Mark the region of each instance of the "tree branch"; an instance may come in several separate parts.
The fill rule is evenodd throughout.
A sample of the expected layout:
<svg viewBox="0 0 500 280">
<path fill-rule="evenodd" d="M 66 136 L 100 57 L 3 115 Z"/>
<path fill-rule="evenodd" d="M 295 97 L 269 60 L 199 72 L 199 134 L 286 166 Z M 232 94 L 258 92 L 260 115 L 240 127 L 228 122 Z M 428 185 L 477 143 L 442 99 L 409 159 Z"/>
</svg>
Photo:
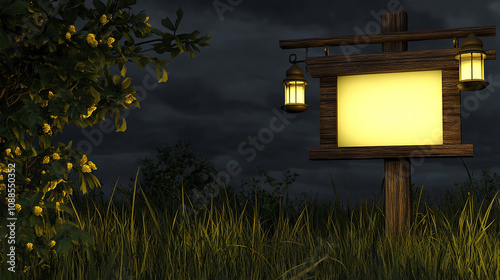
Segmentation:
<svg viewBox="0 0 500 280">
<path fill-rule="evenodd" d="M 150 40 L 142 42 L 135 44 L 135 46 L 138 46 L 144 44 L 156 42 L 160 42 L 163 40 L 161 39 L 153 39 L 151 40 Z"/>
</svg>

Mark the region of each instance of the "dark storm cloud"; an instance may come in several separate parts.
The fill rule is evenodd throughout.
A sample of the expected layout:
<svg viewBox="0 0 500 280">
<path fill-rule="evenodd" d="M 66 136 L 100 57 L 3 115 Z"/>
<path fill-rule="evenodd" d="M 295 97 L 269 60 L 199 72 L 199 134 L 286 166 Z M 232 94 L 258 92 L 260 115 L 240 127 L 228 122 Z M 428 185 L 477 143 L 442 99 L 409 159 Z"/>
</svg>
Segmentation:
<svg viewBox="0 0 500 280">
<path fill-rule="evenodd" d="M 408 13 L 409 30 L 436 29 L 497 24 L 500 13 L 500 1 L 463 2 L 449 1 L 295 1 L 219 1 L 234 4 L 231 9 L 224 12 L 222 22 L 214 5 L 215 1 L 139 1 L 136 11 L 145 10 L 153 26 L 160 26 L 160 20 L 165 17 L 175 18 L 175 12 L 180 5 L 185 13 L 180 32 L 189 32 L 195 29 L 214 37 L 195 59 L 189 59 L 182 55 L 173 60 L 163 55 L 172 64 L 168 66 L 169 81 L 147 91 L 140 109 L 133 109 L 127 118 L 128 128 L 125 133 L 104 133 L 101 143 L 93 146 L 91 157 L 97 164 L 105 182 L 110 183 L 118 177 L 127 178 L 135 175 L 138 159 L 155 156 L 156 149 L 179 140 L 189 140 L 194 150 L 212 159 L 217 168 L 224 170 L 229 161 L 237 161 L 242 170 L 232 181 L 237 182 L 256 175 L 256 166 L 262 166 L 276 176 L 289 169 L 299 172 L 300 177 L 291 189 L 294 193 L 310 191 L 325 199 L 334 198 L 329 174 L 331 174 L 340 195 L 345 199 L 347 186 L 351 201 L 372 197 L 379 192 L 383 176 L 383 160 L 338 161 L 308 161 L 308 148 L 319 147 L 319 80 L 306 76 L 310 84 L 306 91 L 306 100 L 310 107 L 306 112 L 290 120 L 280 132 L 273 132 L 272 140 L 260 150 L 250 144 L 249 137 L 258 137 L 260 132 L 270 128 L 270 121 L 277 116 L 273 111 L 283 104 L 283 91 L 281 83 L 289 66 L 288 55 L 295 52 L 303 60 L 304 50 L 280 50 L 278 40 L 288 39 L 346 35 L 354 35 L 360 32 L 373 33 L 380 16 L 386 9 L 403 7 Z M 478 173 L 482 167 L 500 168 L 500 116 L 498 110 L 500 86 L 495 86 L 495 91 L 486 99 L 479 100 L 479 104 L 462 123 L 463 143 L 474 143 L 476 157 L 466 159 L 467 165 Z M 425 159 L 414 161 L 412 180 L 417 186 L 425 185 L 429 189 L 443 189 L 465 179 L 466 175 L 460 159 Z M 453 47 L 450 40 L 410 42 L 409 50 Z M 498 60 L 486 62 L 486 72 L 497 73 L 490 78 L 500 83 L 499 64 Z M 147 73 L 130 66 L 134 86 L 144 86 L 143 80 Z M 483 38 L 486 49 L 499 49 L 500 38 Z M 77 141 L 90 141 L 79 129 L 71 128 L 70 133 Z M 367 52 L 377 52 L 381 50 L 380 44 L 362 49 Z M 311 56 L 323 55 L 322 48 L 309 50 Z M 331 48 L 333 55 L 341 54 L 340 48 Z M 466 103 L 467 93 L 462 93 L 462 104 Z M 240 145 L 248 152 L 238 151 Z"/>
</svg>

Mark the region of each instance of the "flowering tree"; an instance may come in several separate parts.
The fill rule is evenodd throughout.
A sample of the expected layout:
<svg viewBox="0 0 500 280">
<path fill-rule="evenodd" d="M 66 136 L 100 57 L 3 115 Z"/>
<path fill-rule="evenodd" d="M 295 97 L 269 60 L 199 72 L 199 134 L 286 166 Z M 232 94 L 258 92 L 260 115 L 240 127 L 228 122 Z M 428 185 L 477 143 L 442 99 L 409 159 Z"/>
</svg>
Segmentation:
<svg viewBox="0 0 500 280">
<path fill-rule="evenodd" d="M 71 147 L 71 143 L 54 142 L 54 136 L 62 131 L 64 126 L 73 123 L 82 128 L 96 124 L 105 119 L 106 114 L 113 118 L 118 131 L 126 131 L 125 118 L 120 124 L 120 112 L 133 106 L 139 107 L 134 86 L 127 74 L 127 62 L 132 61 L 138 64 L 142 70 L 154 61 L 158 82 L 167 81 L 166 61 L 146 54 L 151 53 L 170 53 L 171 59 L 186 50 L 192 58 L 211 36 L 199 37 L 198 30 L 188 34 L 176 34 L 183 14 L 181 8 L 177 12 L 177 19 L 173 23 L 168 17 L 161 21 L 165 32 L 150 26 L 146 13 L 133 14 L 131 7 L 136 4 L 136 0 L 108 0 L 107 5 L 98 0 L 93 0 L 94 8 L 85 7 L 85 0 L 35 0 L 31 1 L 15 0 L 0 0 L 0 125 L 0 197 L 6 197 L 5 204 L 0 203 L 0 219 L 17 216 L 15 243 L 18 257 L 33 255 L 45 258 L 53 250 L 58 253 L 68 252 L 73 242 L 92 241 L 92 237 L 78 228 L 68 217 L 76 215 L 70 199 L 75 185 L 83 192 L 100 185 L 99 180 L 91 173 L 98 168 L 80 151 Z M 3 240 L 3 251 L 7 248 L 9 230 L 2 221 L 0 225 L 0 236 Z M 115 76 L 111 72 L 113 66 L 117 66 Z M 0 262 L 5 261 L 3 253 Z"/>
</svg>

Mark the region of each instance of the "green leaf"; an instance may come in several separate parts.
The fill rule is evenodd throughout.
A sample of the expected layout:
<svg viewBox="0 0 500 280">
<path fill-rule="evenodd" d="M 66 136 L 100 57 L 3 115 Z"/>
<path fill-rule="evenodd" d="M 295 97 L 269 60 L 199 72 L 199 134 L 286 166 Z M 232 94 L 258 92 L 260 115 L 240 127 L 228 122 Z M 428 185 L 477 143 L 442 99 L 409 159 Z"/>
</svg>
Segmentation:
<svg viewBox="0 0 500 280">
<path fill-rule="evenodd" d="M 42 236 L 43 234 L 43 230 L 42 225 L 41 227 L 38 223 L 36 226 L 35 224 L 35 234 L 38 236 Z"/>
<path fill-rule="evenodd" d="M 6 30 L 0 29 L 0 50 L 6 50 L 12 47 L 12 43 L 10 38 L 5 31 Z"/>
<path fill-rule="evenodd" d="M 123 117 L 121 126 L 117 128 L 116 132 L 122 132 L 126 131 L 127 127 L 126 123 L 126 119 L 124 118 Z"/>
<path fill-rule="evenodd" d="M 99 91 L 98 91 L 92 87 L 90 87 L 90 91 L 92 95 L 94 98 L 94 103 L 98 103 L 100 99 L 101 95 Z"/>
<path fill-rule="evenodd" d="M 40 200 L 43 195 L 43 193 L 42 191 L 38 191 L 37 193 L 31 196 L 30 201 L 30 207 L 38 206 Z"/>
<path fill-rule="evenodd" d="M 82 183 L 81 184 L 80 189 L 84 195 L 85 194 L 87 193 L 87 187 L 86 182 L 82 174 L 80 172 L 80 179 Z"/>
<path fill-rule="evenodd" d="M 79 229 L 74 229 L 71 234 L 73 240 L 81 242 L 85 241 L 91 244 L 95 243 L 94 242 L 94 240 L 91 234 L 89 234 L 89 233 Z"/>
<path fill-rule="evenodd" d="M 92 174 L 89 174 L 89 176 L 94 183 L 96 185 L 94 186 L 101 187 L 101 184 L 98 178 Z"/>
<path fill-rule="evenodd" d="M 11 15 L 24 13 L 28 11 L 28 3 L 24 1 L 16 1 L 7 7 L 1 10 L 0 14 L 11 14 Z"/>
<path fill-rule="evenodd" d="M 177 47 L 178 47 L 180 51 L 184 51 L 184 48 L 182 42 L 180 38 L 176 37 L 175 39 Z"/>
<path fill-rule="evenodd" d="M 166 82 L 168 79 L 168 75 L 166 70 L 164 69 L 162 69 L 162 72 L 163 74 L 161 78 L 158 82 L 160 83 L 162 82 Z"/>
<path fill-rule="evenodd" d="M 125 64 L 126 63 L 122 64 L 121 71 L 120 69 L 121 76 L 125 77 L 127 70 L 127 68 Z"/>
<path fill-rule="evenodd" d="M 166 18 L 161 20 L 161 24 L 168 29 L 172 31 L 175 31 L 175 27 L 174 26 L 168 17 Z"/>
<path fill-rule="evenodd" d="M 113 78 L 113 82 L 116 86 L 117 85 L 121 78 L 120 75 L 115 75 Z"/>
<path fill-rule="evenodd" d="M 177 11 L 176 13 L 177 17 L 175 24 L 175 29 L 177 30 L 178 27 L 183 17 L 183 9 L 180 7 Z"/>
<path fill-rule="evenodd" d="M 126 8 L 130 8 L 130 6 L 132 6 L 136 4 L 137 0 L 119 0 L 118 3 L 117 8 L 120 9 Z"/>
<path fill-rule="evenodd" d="M 72 244 L 72 242 L 69 238 L 65 238 L 61 240 L 59 240 L 57 241 L 55 247 L 56 252 L 61 254 L 65 254 L 68 253 L 71 248 Z"/>
<path fill-rule="evenodd" d="M 129 77 L 127 77 L 127 79 L 126 77 L 122 83 L 122 89 L 126 89 L 130 86 L 132 79 Z"/>
<path fill-rule="evenodd" d="M 128 32 L 122 32 L 123 35 L 126 39 L 130 45 L 134 45 L 135 43 L 133 37 L 131 36 L 130 35 Z"/>
<path fill-rule="evenodd" d="M 101 14 L 104 14 L 106 9 L 106 7 L 104 3 L 103 3 L 99 0 L 93 0 L 94 7 L 95 7 L 97 11 Z"/>
<path fill-rule="evenodd" d="M 42 88 L 46 86 L 49 81 L 53 79 L 56 74 L 57 71 L 54 71 L 56 70 L 46 66 L 41 66 L 37 68 L 37 69 L 40 76 L 40 80 Z"/>
</svg>

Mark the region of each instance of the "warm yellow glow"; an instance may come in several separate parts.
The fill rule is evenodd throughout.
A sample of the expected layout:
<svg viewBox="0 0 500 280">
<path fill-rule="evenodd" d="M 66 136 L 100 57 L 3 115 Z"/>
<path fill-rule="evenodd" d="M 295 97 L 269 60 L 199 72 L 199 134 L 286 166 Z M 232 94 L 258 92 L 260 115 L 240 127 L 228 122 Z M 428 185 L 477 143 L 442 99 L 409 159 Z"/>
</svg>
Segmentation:
<svg viewBox="0 0 500 280">
<path fill-rule="evenodd" d="M 461 81 L 465 80 L 476 79 L 484 80 L 484 62 L 483 64 L 484 55 L 480 53 L 465 53 L 460 55 L 460 79 Z M 472 54 L 472 59 L 470 58 Z"/>
<path fill-rule="evenodd" d="M 305 91 L 305 83 L 302 81 L 290 81 L 292 82 L 288 82 L 284 85 L 285 89 L 285 104 L 296 103 L 300 103 L 305 104 L 305 99 L 304 95 Z"/>
<path fill-rule="evenodd" d="M 367 146 L 424 145 L 443 145 L 442 96 L 442 70 L 433 70 L 431 71 L 423 71 L 392 73 L 339 76 L 337 96 L 338 100 L 338 147 Z"/>
</svg>

